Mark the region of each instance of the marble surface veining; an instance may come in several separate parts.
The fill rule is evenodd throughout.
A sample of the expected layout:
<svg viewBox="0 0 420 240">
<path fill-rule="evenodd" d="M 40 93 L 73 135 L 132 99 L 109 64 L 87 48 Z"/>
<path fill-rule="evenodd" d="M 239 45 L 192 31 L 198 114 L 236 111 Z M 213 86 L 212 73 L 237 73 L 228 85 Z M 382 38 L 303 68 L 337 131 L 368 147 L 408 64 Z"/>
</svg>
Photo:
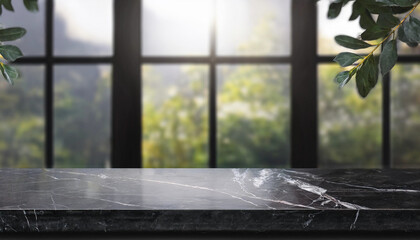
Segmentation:
<svg viewBox="0 0 420 240">
<path fill-rule="evenodd" d="M 266 169 L 55 169 L 51 170 L 39 169 L 0 169 L 0 231 L 108 231 L 172 231 L 218 231 L 254 230 L 259 231 L 332 230 L 381 230 L 378 225 L 388 229 L 407 231 L 420 230 L 420 170 L 316 170 Z M 412 222 L 404 224 L 408 219 Z"/>
</svg>

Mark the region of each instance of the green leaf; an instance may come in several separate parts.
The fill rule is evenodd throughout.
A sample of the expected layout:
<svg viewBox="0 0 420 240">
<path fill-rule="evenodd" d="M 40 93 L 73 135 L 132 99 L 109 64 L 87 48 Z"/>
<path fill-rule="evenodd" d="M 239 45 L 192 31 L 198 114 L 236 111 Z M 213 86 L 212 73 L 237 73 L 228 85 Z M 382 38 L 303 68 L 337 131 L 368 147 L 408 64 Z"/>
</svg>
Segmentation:
<svg viewBox="0 0 420 240">
<path fill-rule="evenodd" d="M 400 7 L 394 6 L 396 7 L 391 7 L 392 13 L 395 14 L 400 14 L 405 13 L 411 10 L 413 8 L 411 7 Z"/>
<path fill-rule="evenodd" d="M 0 41 L 13 41 L 18 39 L 22 37 L 26 34 L 26 30 L 23 28 L 18 27 L 14 27 L 12 28 L 0 29 Z"/>
<path fill-rule="evenodd" d="M 375 22 L 372 17 L 372 16 L 368 10 L 366 8 L 360 15 L 360 26 L 364 29 L 366 29 L 370 27 L 375 24 Z"/>
<path fill-rule="evenodd" d="M 418 45 L 418 43 L 416 42 L 410 42 L 410 40 L 406 37 L 404 29 L 404 26 L 403 26 L 398 29 L 398 37 L 400 41 L 405 42 L 408 46 L 413 47 L 417 47 Z"/>
<path fill-rule="evenodd" d="M 378 68 L 378 64 L 375 58 L 376 57 L 371 56 L 370 57 L 366 59 L 366 60 L 357 72 L 356 79 L 356 83 L 358 91 L 361 97 L 365 98 L 369 93 L 376 85 L 378 80 L 379 72 Z"/>
<path fill-rule="evenodd" d="M 334 81 L 338 84 L 339 84 L 339 88 L 341 88 L 343 87 L 349 82 L 356 72 L 356 68 L 353 68 L 353 69 L 349 71 L 345 71 L 341 72 L 336 76 Z"/>
<path fill-rule="evenodd" d="M 359 60 L 363 58 L 362 56 L 352 53 L 348 52 L 344 52 L 339 54 L 334 58 L 334 61 L 341 65 L 339 66 L 346 67 L 351 65 L 354 63 Z"/>
<path fill-rule="evenodd" d="M 0 45 L 0 54 L 8 61 L 14 61 L 19 58 L 23 56 L 23 55 L 21 51 L 18 47 L 11 45 Z"/>
<path fill-rule="evenodd" d="M 364 1 L 365 8 L 367 8 L 370 13 L 373 14 L 377 14 L 392 13 L 392 9 L 391 11 L 390 7 L 383 6 L 382 4 L 375 2 Z"/>
<path fill-rule="evenodd" d="M 350 71 L 345 71 L 338 73 L 335 78 L 334 81 L 341 86 L 342 84 L 343 86 L 348 82 L 350 75 Z"/>
<path fill-rule="evenodd" d="M 370 47 L 372 47 L 373 46 L 363 41 L 349 36 L 344 35 L 340 35 L 335 37 L 335 41 L 340 45 L 347 48 L 354 49 L 362 49 Z"/>
<path fill-rule="evenodd" d="M 391 6 L 408 7 L 412 6 L 419 0 L 377 0 L 377 2 L 382 3 L 387 6 Z"/>
<path fill-rule="evenodd" d="M 405 21 L 403 25 L 405 36 L 409 43 L 410 42 L 415 42 L 419 43 L 420 41 L 420 20 L 417 19 L 413 17 L 410 17 L 410 19 Z"/>
<path fill-rule="evenodd" d="M 391 40 L 386 43 L 380 56 L 380 60 L 379 61 L 382 75 L 386 75 L 395 65 L 397 61 L 398 57 L 397 50 L 396 40 Z"/>
<path fill-rule="evenodd" d="M 377 23 L 381 28 L 392 28 L 398 25 L 400 22 L 399 18 L 395 17 L 393 14 L 389 13 L 382 13 L 384 14 L 379 14 L 378 18 Z"/>
<path fill-rule="evenodd" d="M 361 38 L 364 40 L 374 40 L 385 37 L 389 34 L 390 29 L 386 29 L 382 28 L 375 24 L 376 25 L 373 25 L 367 29 L 361 34 Z"/>
<path fill-rule="evenodd" d="M 8 83 L 12 85 L 14 84 L 14 80 L 18 78 L 19 75 L 17 70 L 13 67 L 10 66 L 2 63 L 0 63 L 0 70 L 3 76 Z"/>
<path fill-rule="evenodd" d="M 337 17 L 340 13 L 342 9 L 343 5 L 343 3 L 342 2 L 336 3 L 337 2 L 332 2 L 329 7 L 328 13 L 327 15 L 328 19 L 333 19 Z"/>
<path fill-rule="evenodd" d="M 349 20 L 352 21 L 358 18 L 360 15 L 362 11 L 363 7 L 360 3 L 359 1 L 355 1 L 353 4 L 352 9 L 352 13 Z"/>
<path fill-rule="evenodd" d="M 14 11 L 14 9 L 12 5 L 11 0 L 1 0 L 1 3 L 5 8 L 6 9 L 10 11 Z"/>
<path fill-rule="evenodd" d="M 31 12 L 35 12 L 39 11 L 38 2 L 37 0 L 24 0 L 24 4 L 27 10 Z"/>
</svg>

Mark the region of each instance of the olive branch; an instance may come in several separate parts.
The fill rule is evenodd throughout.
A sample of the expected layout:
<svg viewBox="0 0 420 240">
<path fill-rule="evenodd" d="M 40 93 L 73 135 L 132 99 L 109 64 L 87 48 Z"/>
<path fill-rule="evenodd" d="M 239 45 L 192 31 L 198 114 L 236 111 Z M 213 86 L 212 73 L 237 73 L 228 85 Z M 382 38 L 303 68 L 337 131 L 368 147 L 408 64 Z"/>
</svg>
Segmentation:
<svg viewBox="0 0 420 240">
<path fill-rule="evenodd" d="M 420 3 L 419 0 L 335 0 L 331 2 L 328 12 L 328 18 L 333 19 L 340 15 L 341 8 L 353 1 L 352 14 L 349 20 L 352 21 L 359 19 L 360 26 L 365 30 L 359 38 L 343 35 L 336 36 L 335 41 L 342 46 L 354 50 L 374 47 L 365 57 L 351 52 L 343 52 L 338 54 L 334 60 L 343 67 L 353 67 L 349 70 L 343 71 L 337 74 L 334 81 L 341 87 L 345 86 L 355 75 L 356 81 L 356 85 L 359 93 L 362 97 L 366 97 L 369 93 L 377 84 L 379 75 L 379 68 L 382 75 L 388 74 L 395 65 L 398 59 L 397 46 L 397 39 L 412 47 L 416 47 L 420 41 L 420 20 L 412 16 L 413 13 Z M 382 46 L 382 51 L 378 56 L 374 56 L 375 51 Z M 380 40 L 379 44 L 371 45 L 368 41 L 377 41 Z M 400 20 L 397 16 L 405 13 L 404 17 Z M 376 21 L 372 16 L 377 16 Z"/>
<path fill-rule="evenodd" d="M 15 45 L 6 44 L 3 42 L 8 42 L 17 40 L 21 38 L 26 34 L 26 30 L 21 27 L 11 27 L 9 28 L 4 28 L 0 29 L 0 71 L 5 80 L 10 84 L 13 85 L 15 78 L 16 80 L 19 76 L 18 70 L 9 64 L 13 62 L 17 59 L 22 57 L 23 55 L 22 51 Z M 38 11 L 38 0 L 23 0 L 24 5 L 28 11 L 34 12 Z M 11 0 L 0 0 L 0 16 L 4 9 L 13 12 L 14 10 Z"/>
</svg>

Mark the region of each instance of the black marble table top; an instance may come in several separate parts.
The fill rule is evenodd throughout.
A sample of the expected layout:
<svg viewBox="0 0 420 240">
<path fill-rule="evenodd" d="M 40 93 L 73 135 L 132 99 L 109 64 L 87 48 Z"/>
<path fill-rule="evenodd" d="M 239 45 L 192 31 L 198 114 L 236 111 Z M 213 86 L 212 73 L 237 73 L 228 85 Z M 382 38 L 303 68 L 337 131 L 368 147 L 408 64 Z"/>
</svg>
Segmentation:
<svg viewBox="0 0 420 240">
<path fill-rule="evenodd" d="M 420 231 L 420 170 L 319 170 L 315 169 L 303 170 L 277 169 L 56 169 L 52 170 L 36 169 L 0 169 L 0 232 L 55 232 L 70 231 L 83 232 L 124 231 L 135 232 L 139 231 L 150 232 L 184 232 L 201 231 L 208 232 L 239 231 L 266 232 L 299 231 Z"/>
</svg>

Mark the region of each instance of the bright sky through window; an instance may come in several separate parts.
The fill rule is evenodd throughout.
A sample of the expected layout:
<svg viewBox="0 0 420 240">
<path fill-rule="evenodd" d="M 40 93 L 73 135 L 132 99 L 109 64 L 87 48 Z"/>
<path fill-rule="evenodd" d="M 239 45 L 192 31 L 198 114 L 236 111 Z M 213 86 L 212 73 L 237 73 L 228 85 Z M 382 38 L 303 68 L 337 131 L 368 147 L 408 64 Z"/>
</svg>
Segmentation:
<svg viewBox="0 0 420 240">
<path fill-rule="evenodd" d="M 175 17 L 180 20 L 191 22 L 199 26 L 203 26 L 203 24 L 208 23 L 211 17 L 212 13 L 212 1 L 208 0 L 152 0 L 153 1 L 147 0 L 144 3 L 144 7 L 152 12 L 162 18 L 171 19 Z"/>
<path fill-rule="evenodd" d="M 110 0 L 60 0 L 55 2 L 55 10 L 58 15 L 66 19 L 67 35 L 74 39 L 101 45 L 112 45 L 112 35 L 113 29 L 109 26 L 112 26 L 113 5 Z"/>
<path fill-rule="evenodd" d="M 146 55 L 207 55 L 209 52 L 210 26 L 213 8 L 213 1 L 209 0 L 144 0 L 143 3 L 143 53 Z"/>
</svg>

